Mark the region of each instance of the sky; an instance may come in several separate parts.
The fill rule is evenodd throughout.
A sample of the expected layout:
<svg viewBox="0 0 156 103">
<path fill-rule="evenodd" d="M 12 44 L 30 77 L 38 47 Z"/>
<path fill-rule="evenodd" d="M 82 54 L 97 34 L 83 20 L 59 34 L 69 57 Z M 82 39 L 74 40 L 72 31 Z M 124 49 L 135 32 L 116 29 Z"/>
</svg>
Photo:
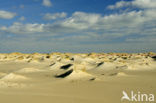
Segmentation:
<svg viewBox="0 0 156 103">
<path fill-rule="evenodd" d="M 98 52 L 156 52 L 156 0 L 0 0 L 0 53 L 20 52 L 25 53 L 31 53 L 38 52 L 42 53 L 59 52 L 71 52 L 75 53 Z"/>
</svg>

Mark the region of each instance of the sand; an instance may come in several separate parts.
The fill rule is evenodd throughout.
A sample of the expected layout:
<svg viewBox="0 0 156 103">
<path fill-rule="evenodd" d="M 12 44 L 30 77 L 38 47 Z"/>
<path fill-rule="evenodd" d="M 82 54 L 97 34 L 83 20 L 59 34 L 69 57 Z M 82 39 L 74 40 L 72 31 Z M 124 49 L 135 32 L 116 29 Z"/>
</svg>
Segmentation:
<svg viewBox="0 0 156 103">
<path fill-rule="evenodd" d="M 42 54 L 36 53 L 32 54 L 13 53 L 9 54 L 0 54 L 0 103 L 123 103 L 130 103 L 130 101 L 125 100 L 121 101 L 122 96 L 123 96 L 122 92 L 125 91 L 129 94 L 131 91 L 149 94 L 151 93 L 156 95 L 156 61 L 154 57 L 156 54 L 154 53 L 140 53 L 136 54 L 118 53 L 97 53 L 83 54 L 61 53 Z M 155 103 L 155 101 L 151 102 L 146 103 Z"/>
</svg>

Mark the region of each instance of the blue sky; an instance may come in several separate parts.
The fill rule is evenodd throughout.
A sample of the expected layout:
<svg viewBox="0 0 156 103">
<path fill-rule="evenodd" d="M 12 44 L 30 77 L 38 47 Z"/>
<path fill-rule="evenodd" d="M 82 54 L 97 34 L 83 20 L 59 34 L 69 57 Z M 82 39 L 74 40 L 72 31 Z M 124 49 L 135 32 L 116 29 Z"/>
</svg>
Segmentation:
<svg viewBox="0 0 156 103">
<path fill-rule="evenodd" d="M 21 52 L 26 53 L 39 52 L 43 53 L 56 52 L 147 52 L 151 51 L 156 52 L 156 13 L 156 0 L 92 0 L 31 0 L 1 0 L 0 7 L 0 52 Z"/>
</svg>

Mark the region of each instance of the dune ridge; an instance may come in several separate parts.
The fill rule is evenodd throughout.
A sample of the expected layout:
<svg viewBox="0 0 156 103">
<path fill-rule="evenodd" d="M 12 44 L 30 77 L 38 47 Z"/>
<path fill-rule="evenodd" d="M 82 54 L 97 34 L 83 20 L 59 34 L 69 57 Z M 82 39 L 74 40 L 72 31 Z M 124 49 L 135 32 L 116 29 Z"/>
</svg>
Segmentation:
<svg viewBox="0 0 156 103">
<path fill-rule="evenodd" d="M 42 76 L 46 74 L 46 72 L 50 79 L 51 78 L 55 78 L 57 81 L 57 78 L 64 78 L 67 80 L 93 80 L 106 77 L 107 76 L 129 76 L 124 72 L 129 71 L 136 71 L 140 70 L 141 71 L 146 70 L 150 70 L 155 69 L 156 64 L 155 59 L 156 53 L 151 52 L 147 53 L 134 53 L 130 54 L 126 53 L 79 53 L 76 54 L 72 53 L 56 53 L 42 54 L 38 53 L 28 54 L 16 53 L 4 54 L 0 54 L 0 65 L 2 64 L 4 65 L 8 63 L 12 63 L 12 69 L 7 70 L 5 73 L 5 69 L 1 67 L 0 71 L 0 75 L 1 77 L 0 81 L 5 80 L 11 81 L 26 80 L 27 78 L 22 74 L 29 74 L 28 76 L 29 79 L 29 77 L 36 78 L 38 77 L 37 74 L 43 74 Z M 17 65 L 17 68 L 13 67 L 13 65 Z M 22 66 L 19 69 L 18 64 Z M 31 76 L 33 75 L 32 73 L 34 73 L 37 75 Z M 30 75 L 31 72 L 32 75 Z M 14 73 L 19 73 L 17 74 Z M 104 79 L 99 79 L 102 80 Z"/>
</svg>

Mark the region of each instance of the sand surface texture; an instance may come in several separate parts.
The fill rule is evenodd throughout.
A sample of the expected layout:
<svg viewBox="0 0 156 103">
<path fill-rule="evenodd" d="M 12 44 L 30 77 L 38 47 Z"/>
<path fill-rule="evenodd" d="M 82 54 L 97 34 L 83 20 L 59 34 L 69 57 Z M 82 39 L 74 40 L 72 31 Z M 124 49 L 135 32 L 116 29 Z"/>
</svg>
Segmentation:
<svg viewBox="0 0 156 103">
<path fill-rule="evenodd" d="M 134 103 L 126 100 L 121 101 L 121 97 L 123 96 L 122 92 L 125 91 L 129 94 L 131 91 L 149 94 L 151 93 L 156 95 L 156 53 L 138 53 L 134 54 L 120 53 L 95 53 L 83 54 L 61 53 L 42 54 L 36 53 L 32 54 L 12 53 L 10 54 L 0 54 L 0 103 Z M 155 102 L 140 102 L 143 103 L 155 103 L 156 99 Z"/>
</svg>

